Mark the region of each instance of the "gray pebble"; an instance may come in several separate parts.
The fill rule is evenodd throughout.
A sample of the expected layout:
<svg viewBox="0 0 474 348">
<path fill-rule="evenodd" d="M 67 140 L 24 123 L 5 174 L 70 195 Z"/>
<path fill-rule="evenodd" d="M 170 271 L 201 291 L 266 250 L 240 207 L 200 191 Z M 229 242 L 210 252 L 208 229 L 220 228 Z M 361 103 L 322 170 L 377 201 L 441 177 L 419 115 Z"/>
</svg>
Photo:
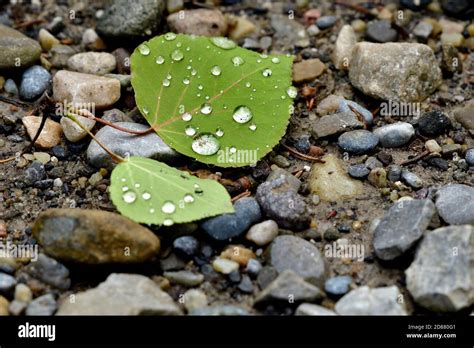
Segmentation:
<svg viewBox="0 0 474 348">
<path fill-rule="evenodd" d="M 55 299 L 52 294 L 46 294 L 35 299 L 29 303 L 26 312 L 26 316 L 52 316 L 57 309 L 57 304 Z"/>
<path fill-rule="evenodd" d="M 338 142 L 339 147 L 344 151 L 358 155 L 367 153 L 373 150 L 377 145 L 379 141 L 378 137 L 366 130 L 353 130 L 355 131 L 350 131 L 343 134 L 339 137 Z"/>
<path fill-rule="evenodd" d="M 423 187 L 423 182 L 421 178 L 420 178 L 415 174 L 405 169 L 403 169 L 401 175 L 402 180 L 411 187 L 415 189 L 419 189 L 419 188 Z"/>
<path fill-rule="evenodd" d="M 324 287 L 325 292 L 331 295 L 337 296 L 341 296 L 345 294 L 350 290 L 350 286 L 352 282 L 352 277 L 348 276 L 335 276 L 337 277 L 333 277 L 326 280 Z"/>
<path fill-rule="evenodd" d="M 323 16 L 319 18 L 318 18 L 316 22 L 316 24 L 319 28 L 320 29 L 326 29 L 332 27 L 338 19 L 338 17 L 336 16 Z"/>
<path fill-rule="evenodd" d="M 357 165 L 352 165 L 348 167 L 348 173 L 351 177 L 359 179 L 366 178 L 370 172 L 370 171 L 365 164 L 355 164 Z"/>
<path fill-rule="evenodd" d="M 51 74 L 47 70 L 40 66 L 35 65 L 29 68 L 24 72 L 20 86 L 20 98 L 27 100 L 33 100 L 39 97 L 50 87 L 51 83 Z"/>
<path fill-rule="evenodd" d="M 379 138 L 380 144 L 381 146 L 390 148 L 395 147 L 399 147 L 404 145 L 409 142 L 414 135 L 415 131 L 412 125 L 408 123 L 404 122 L 397 122 L 397 123 L 386 125 L 381 127 L 374 130 L 374 134 Z"/>
</svg>

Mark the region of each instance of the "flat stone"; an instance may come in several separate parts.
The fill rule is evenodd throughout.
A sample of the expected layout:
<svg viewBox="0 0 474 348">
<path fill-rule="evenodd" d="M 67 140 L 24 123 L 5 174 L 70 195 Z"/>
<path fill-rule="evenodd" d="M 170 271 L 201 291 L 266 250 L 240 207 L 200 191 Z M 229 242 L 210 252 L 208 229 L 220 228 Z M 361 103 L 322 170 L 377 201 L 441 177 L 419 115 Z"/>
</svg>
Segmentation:
<svg viewBox="0 0 474 348">
<path fill-rule="evenodd" d="M 200 284 L 204 281 L 204 277 L 202 274 L 190 272 L 191 271 L 177 271 L 173 272 L 164 272 L 164 277 L 174 283 L 186 286 L 196 286 Z"/>
<path fill-rule="evenodd" d="M 317 105 L 316 109 L 316 113 L 320 116 L 324 116 L 330 114 L 334 114 L 339 107 L 340 103 L 345 100 L 344 97 L 332 94 L 325 98 Z"/>
<path fill-rule="evenodd" d="M 275 221 L 271 220 L 267 220 L 260 223 L 253 225 L 249 230 L 246 235 L 246 239 L 251 241 L 255 243 L 255 244 L 259 246 L 263 246 L 269 244 L 278 234 L 278 225 Z"/>
<path fill-rule="evenodd" d="M 379 139 L 379 142 L 382 147 L 392 148 L 395 147 L 400 147 L 408 143 L 414 135 L 415 131 L 412 125 L 408 123 L 404 122 L 399 122 L 387 125 L 375 129 L 373 132 Z"/>
<path fill-rule="evenodd" d="M 75 294 L 75 301 L 71 302 L 67 300 L 63 301 L 60 306 L 57 315 L 180 315 L 181 311 L 168 294 L 161 290 L 159 286 L 150 279 L 142 275 L 134 274 L 119 274 L 113 273 L 103 282 L 95 288 Z"/>
<path fill-rule="evenodd" d="M 350 290 L 350 286 L 352 282 L 352 277 L 350 276 L 335 276 L 337 277 L 333 277 L 326 280 L 324 287 L 325 292 L 330 295 L 335 296 L 341 296 L 345 294 Z"/>
<path fill-rule="evenodd" d="M 104 75 L 112 72 L 116 67 L 116 60 L 113 54 L 102 52 L 83 52 L 71 56 L 68 60 L 68 68 L 73 71 L 76 71 L 82 73 L 97 75 Z"/>
<path fill-rule="evenodd" d="M 431 220 L 436 212 L 434 204 L 429 200 L 409 200 L 395 203 L 384 216 L 376 227 L 374 235 L 374 249 L 377 256 L 383 260 L 392 260 L 402 255 L 413 247 L 417 242 L 426 232 Z"/>
<path fill-rule="evenodd" d="M 57 309 L 57 304 L 55 299 L 52 294 L 45 294 L 35 299 L 29 303 L 26 309 L 26 316 L 52 316 Z"/>
<path fill-rule="evenodd" d="M 176 162 L 180 157 L 178 153 L 165 144 L 158 135 L 154 132 L 143 135 L 130 134 L 113 128 L 109 126 L 105 126 L 98 131 L 95 135 L 98 140 L 116 154 L 125 157 L 127 153 L 131 156 L 137 156 L 150 158 L 169 163 Z M 90 164 L 98 168 L 103 168 L 112 169 L 116 164 L 109 155 L 94 139 L 90 144 L 87 150 L 87 157 Z M 117 122 L 116 125 L 126 129 L 137 131 L 142 131 L 150 128 L 144 125 L 128 122 Z"/>
<path fill-rule="evenodd" d="M 364 124 L 358 120 L 355 114 L 351 111 L 347 112 L 326 115 L 320 118 L 314 125 L 312 129 L 313 135 L 317 138 L 322 138 L 339 134 L 348 131 L 363 128 Z"/>
<path fill-rule="evenodd" d="M 55 75 L 53 79 L 53 94 L 55 101 L 63 103 L 65 101 L 73 104 L 77 107 L 83 107 L 89 105 L 93 105 L 96 109 L 100 109 L 108 107 L 112 105 L 119 100 L 121 91 L 120 82 L 116 79 L 64 70 L 60 70 Z"/>
<path fill-rule="evenodd" d="M 30 275 L 46 284 L 50 285 L 54 287 L 62 290 L 66 290 L 70 288 L 71 283 L 69 270 L 62 264 L 56 260 L 42 253 L 40 253 L 37 260 L 35 262 L 31 262 L 25 267 L 25 271 Z"/>
<path fill-rule="evenodd" d="M 315 59 L 310 59 L 304 60 L 293 65 L 293 81 L 298 84 L 299 83 L 308 82 L 313 80 L 320 76 L 324 72 L 326 68 L 325 64 L 317 58 L 313 58 Z"/>
<path fill-rule="evenodd" d="M 306 281 L 321 288 L 325 279 L 325 267 L 324 260 L 318 248 L 309 242 L 299 237 L 288 235 L 276 237 L 270 246 L 270 264 L 280 273 L 287 270 L 291 270 Z"/>
<path fill-rule="evenodd" d="M 336 41 L 334 50 L 333 55 L 333 62 L 337 69 L 341 69 L 348 70 L 349 66 L 350 59 L 352 55 L 351 53 L 352 49 L 356 43 L 357 39 L 354 30 L 351 25 L 344 25 L 341 29 L 339 33 Z"/>
<path fill-rule="evenodd" d="M 352 51 L 352 58 L 350 64 L 349 75 L 351 83 L 365 94 L 378 99 L 389 100 L 400 102 L 417 102 L 423 100 L 436 90 L 442 81 L 440 68 L 431 48 L 423 44 L 413 43 L 389 43 L 381 44 L 362 42 L 356 44 Z"/>
<path fill-rule="evenodd" d="M 228 259 L 218 257 L 213 261 L 212 265 L 215 271 L 224 274 L 229 274 L 233 272 L 238 271 L 240 265 L 236 262 Z"/>
<path fill-rule="evenodd" d="M 373 122 L 373 116 L 371 112 L 357 103 L 354 102 L 349 100 L 342 99 L 339 104 L 338 106 L 337 113 L 348 112 L 353 112 L 353 110 L 361 115 L 364 120 L 364 123 L 371 125 Z"/>
<path fill-rule="evenodd" d="M 348 199 L 359 196 L 363 193 L 363 186 L 361 182 L 350 178 L 347 174 L 347 171 L 343 162 L 335 156 L 330 154 L 325 156 L 323 159 L 326 163 L 315 163 L 313 166 L 310 178 L 310 184 L 311 192 L 320 196 L 321 199 L 325 201 L 332 202 Z"/>
<path fill-rule="evenodd" d="M 340 136 L 338 140 L 338 145 L 343 151 L 355 154 L 364 154 L 370 152 L 375 149 L 379 141 L 379 138 L 370 132 L 366 130 L 355 130 L 344 133 Z"/>
<path fill-rule="evenodd" d="M 310 44 L 309 38 L 306 30 L 304 26 L 297 21 L 290 19 L 288 15 L 274 14 L 271 17 L 271 25 L 275 32 L 274 36 L 274 40 L 283 46 L 287 46 L 291 45 L 304 48 L 309 46 Z"/>
<path fill-rule="evenodd" d="M 364 164 L 357 164 L 355 165 L 350 165 L 348 168 L 348 173 L 352 178 L 361 179 L 365 178 L 369 175 L 370 171 L 370 169 Z"/>
<path fill-rule="evenodd" d="M 377 20 L 368 23 L 366 33 L 366 37 L 371 41 L 380 43 L 384 43 L 393 41 L 397 41 L 398 34 L 396 30 L 391 27 L 390 21 L 386 20 Z"/>
<path fill-rule="evenodd" d="M 41 52 L 41 47 L 39 43 L 16 30 L 0 24 L 0 69 L 8 69 L 23 68 L 32 64 L 39 59 Z"/>
<path fill-rule="evenodd" d="M 457 122 L 462 123 L 463 127 L 470 131 L 473 135 L 474 133 L 474 116 L 473 118 L 474 110 L 474 101 L 469 101 L 462 107 L 456 108 L 453 112 L 455 118 Z"/>
<path fill-rule="evenodd" d="M 254 252 L 250 249 L 237 245 L 230 245 L 226 247 L 226 248 L 220 255 L 221 258 L 223 258 L 231 260 L 237 262 L 240 266 L 244 266 L 245 267 L 250 259 L 256 259 L 256 256 Z"/>
<path fill-rule="evenodd" d="M 208 300 L 206 294 L 200 290 L 196 289 L 191 289 L 187 291 L 186 291 L 183 296 L 183 304 L 187 311 L 190 312 L 197 309 L 207 307 L 208 303 Z"/>
<path fill-rule="evenodd" d="M 319 27 L 318 28 L 323 30 L 331 27 L 335 24 L 338 19 L 338 17 L 336 16 L 321 16 L 321 17 L 317 19 L 315 24 Z"/>
<path fill-rule="evenodd" d="M 80 126 L 70 119 L 66 117 L 62 117 L 60 121 L 61 126 L 65 136 L 68 141 L 73 142 L 78 142 L 84 138 L 88 135 L 87 131 L 81 128 Z M 79 116 L 75 116 L 76 120 L 86 129 L 90 131 L 95 125 L 96 121 L 92 119 L 77 115 Z"/>
<path fill-rule="evenodd" d="M 51 76 L 49 72 L 41 66 L 36 65 L 27 69 L 23 74 L 20 86 L 19 92 L 22 99 L 29 100 L 33 100 L 38 98 L 50 87 L 51 83 Z"/>
<path fill-rule="evenodd" d="M 61 44 L 60 43 L 60 41 L 46 29 L 43 28 L 39 30 L 38 35 L 38 40 L 41 46 L 44 50 L 48 52 L 53 46 Z"/>
<path fill-rule="evenodd" d="M 5 294 L 9 294 L 7 293 L 12 292 L 15 287 L 16 283 L 16 279 L 12 276 L 5 273 L 0 272 L 0 293 Z"/>
<path fill-rule="evenodd" d="M 194 9 L 192 10 L 185 10 L 181 12 L 170 14 L 167 18 L 168 25 L 173 32 L 194 35 L 216 37 L 225 36 L 228 29 L 228 25 L 226 19 L 220 10 L 201 9 Z"/>
<path fill-rule="evenodd" d="M 35 143 L 35 146 L 44 149 L 49 149 L 59 144 L 61 140 L 62 130 L 61 126 L 57 123 L 48 118 L 38 138 Z M 22 118 L 22 122 L 25 127 L 28 134 L 31 139 L 34 139 L 35 136 L 40 127 L 42 118 L 35 116 L 26 116 Z"/>
<path fill-rule="evenodd" d="M 237 200 L 234 205 L 235 213 L 229 214 L 225 214 L 210 218 L 202 222 L 200 226 L 204 231 L 208 235 L 212 238 L 220 241 L 227 240 L 238 237 L 247 231 L 251 225 L 261 220 L 261 213 L 259 205 L 255 199 L 250 197 Z"/>
<path fill-rule="evenodd" d="M 431 34 L 433 30 L 433 26 L 429 23 L 424 21 L 422 21 L 417 24 L 413 30 L 413 34 L 418 38 L 426 41 Z"/>
<path fill-rule="evenodd" d="M 367 286 L 363 286 L 349 292 L 336 303 L 335 312 L 341 315 L 375 315 L 379 316 L 386 315 L 398 316 L 403 315 L 407 315 L 404 302 L 400 303 L 399 298 L 401 294 L 399 290 L 396 286 L 374 288 L 370 288 Z"/>
<path fill-rule="evenodd" d="M 200 308 L 195 309 L 190 312 L 189 315 L 200 316 L 246 316 L 250 313 L 244 308 L 232 305 L 217 305 L 213 306 Z"/>
<path fill-rule="evenodd" d="M 406 271 L 407 288 L 417 304 L 423 307 L 436 312 L 454 312 L 470 306 L 474 303 L 474 279 L 473 275 L 474 263 L 474 229 L 472 225 L 443 227 L 431 232 L 424 238 L 419 247 L 414 261 Z"/>
<path fill-rule="evenodd" d="M 415 174 L 405 169 L 403 169 L 401 174 L 401 178 L 406 184 L 415 189 L 419 189 L 423 187 L 423 182 L 421 178 L 420 178 Z"/>
<path fill-rule="evenodd" d="M 257 296 L 254 303 L 254 307 L 269 302 L 286 302 L 288 303 L 309 301 L 310 302 L 321 299 L 323 296 L 322 292 L 315 286 L 307 282 L 291 270 L 285 270 Z"/>
<path fill-rule="evenodd" d="M 322 306 L 310 303 L 301 303 L 297 308 L 295 312 L 296 317 L 297 316 L 329 316 L 338 315 L 333 311 L 328 309 Z"/>
<path fill-rule="evenodd" d="M 438 213 L 443 220 L 449 224 L 452 225 L 474 224 L 474 188 L 470 186 L 461 184 L 451 184 L 443 187 L 438 190 L 435 197 L 435 202 Z"/>
<path fill-rule="evenodd" d="M 33 235 L 46 253 L 59 260 L 91 264 L 116 263 L 131 263 L 144 262 L 158 253 L 160 246 L 160 241 L 150 230 L 120 215 L 104 211 L 75 209 L 50 209 L 39 215 L 33 226 Z"/>
<path fill-rule="evenodd" d="M 131 39 L 133 40 L 152 35 L 158 32 L 162 21 L 163 12 L 165 8 L 165 1 L 161 0 L 137 0 L 133 1 L 123 0 L 113 0 L 111 5 L 107 6 L 104 15 L 97 21 L 97 30 L 101 35 L 115 39 Z"/>
</svg>

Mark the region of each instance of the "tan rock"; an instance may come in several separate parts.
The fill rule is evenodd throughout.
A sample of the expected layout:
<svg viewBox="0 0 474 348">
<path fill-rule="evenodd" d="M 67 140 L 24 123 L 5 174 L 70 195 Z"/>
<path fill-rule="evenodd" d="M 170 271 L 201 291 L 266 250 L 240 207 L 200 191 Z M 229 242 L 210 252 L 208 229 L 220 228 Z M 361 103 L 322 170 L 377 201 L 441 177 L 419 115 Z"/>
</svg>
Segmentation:
<svg viewBox="0 0 474 348">
<path fill-rule="evenodd" d="M 66 102 L 72 103 L 77 107 L 83 107 L 89 103 L 93 104 L 98 109 L 102 109 L 111 106 L 120 99 L 120 82 L 116 79 L 69 71 L 61 70 L 56 73 L 53 79 L 53 91 L 54 99 L 58 102 L 62 102 L 66 99 Z"/>
<path fill-rule="evenodd" d="M 312 59 L 305 60 L 301 62 L 295 63 L 293 66 L 293 81 L 296 83 L 300 83 L 313 80 L 319 76 L 323 73 L 326 67 L 324 63 L 316 58 Z"/>
<path fill-rule="evenodd" d="M 8 311 L 9 306 L 9 302 L 5 297 L 1 296 L 0 297 L 0 316 L 9 316 L 9 309 Z"/>
<path fill-rule="evenodd" d="M 241 246 L 229 245 L 220 255 L 221 258 L 228 259 L 236 262 L 241 266 L 246 266 L 249 260 L 251 259 L 255 259 L 256 257 L 252 250 L 249 249 Z"/>
<path fill-rule="evenodd" d="M 58 123 L 48 119 L 47 120 L 41 133 L 34 145 L 40 148 L 48 149 L 58 145 L 61 139 L 62 129 Z M 40 127 L 42 117 L 32 116 L 26 116 L 21 119 L 25 127 L 29 136 L 32 139 L 32 141 Z"/>
<path fill-rule="evenodd" d="M 316 111 L 318 115 L 323 116 L 335 113 L 337 110 L 341 101 L 345 100 L 345 98 L 337 95 L 332 94 L 321 100 L 321 101 L 317 106 Z"/>
<path fill-rule="evenodd" d="M 67 139 L 72 142 L 76 142 L 81 140 L 86 137 L 88 133 L 73 121 L 66 117 L 62 117 L 60 121 L 64 134 Z M 80 116 L 76 116 L 76 120 L 81 123 L 84 128 L 90 131 L 95 125 L 96 121 L 92 119 L 86 117 Z"/>
<path fill-rule="evenodd" d="M 225 36 L 228 29 L 227 21 L 221 11 L 217 10 L 199 9 L 193 10 L 186 10 L 171 14 L 167 19 L 168 24 L 173 32 L 179 33 L 199 35 L 212 37 L 215 36 Z"/>
<path fill-rule="evenodd" d="M 337 69 L 341 70 L 348 70 L 351 56 L 352 49 L 357 41 L 354 30 L 351 25 L 344 25 L 341 29 L 338 35 L 335 45 L 333 56 L 333 61 Z"/>
<path fill-rule="evenodd" d="M 116 61 L 115 56 L 109 53 L 103 52 L 83 52 L 71 56 L 68 60 L 68 67 L 70 70 L 88 74 L 98 75 L 102 75 L 110 73 L 116 68 Z"/>
<path fill-rule="evenodd" d="M 43 28 L 39 30 L 38 36 L 38 40 L 40 44 L 43 49 L 44 50 L 48 52 L 53 46 L 61 44 L 59 43 L 61 42 L 48 31 Z"/>
<path fill-rule="evenodd" d="M 243 17 L 231 17 L 230 21 L 231 25 L 229 27 L 229 37 L 234 40 L 239 40 L 248 36 L 256 30 L 256 26 L 249 20 Z"/>
</svg>

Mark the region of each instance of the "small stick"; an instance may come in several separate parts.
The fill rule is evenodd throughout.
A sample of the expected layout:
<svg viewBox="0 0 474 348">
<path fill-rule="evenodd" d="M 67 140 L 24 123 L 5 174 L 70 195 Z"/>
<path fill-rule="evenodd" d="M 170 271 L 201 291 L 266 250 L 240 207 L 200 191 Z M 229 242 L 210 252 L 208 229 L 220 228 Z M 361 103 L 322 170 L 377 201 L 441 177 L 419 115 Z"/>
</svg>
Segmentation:
<svg viewBox="0 0 474 348">
<path fill-rule="evenodd" d="M 241 193 L 231 199 L 232 202 L 234 202 L 241 198 L 246 197 L 247 197 L 251 196 L 251 192 L 249 191 L 245 191 Z"/>
<path fill-rule="evenodd" d="M 418 161 L 426 156 L 431 152 L 427 151 L 424 151 L 419 155 L 411 159 L 401 162 L 402 163 L 398 164 L 402 166 L 417 162 Z"/>
<path fill-rule="evenodd" d="M 295 149 L 285 144 L 281 143 L 282 146 L 289 151 L 296 157 L 300 159 L 310 161 L 322 163 L 324 163 L 326 162 L 318 158 L 303 154 L 299 152 Z"/>
</svg>

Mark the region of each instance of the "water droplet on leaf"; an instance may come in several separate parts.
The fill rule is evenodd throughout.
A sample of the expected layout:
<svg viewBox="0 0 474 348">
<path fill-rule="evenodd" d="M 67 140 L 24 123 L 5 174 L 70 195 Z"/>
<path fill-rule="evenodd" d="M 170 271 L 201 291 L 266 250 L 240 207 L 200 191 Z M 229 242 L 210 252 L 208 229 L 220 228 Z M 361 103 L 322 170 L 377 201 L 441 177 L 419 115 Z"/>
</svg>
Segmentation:
<svg viewBox="0 0 474 348">
<path fill-rule="evenodd" d="M 211 74 L 215 76 L 217 76 L 221 75 L 221 71 L 222 72 L 220 67 L 218 66 L 213 66 L 211 70 Z"/>
<path fill-rule="evenodd" d="M 131 191 L 126 191 L 122 196 L 124 202 L 128 203 L 132 203 L 136 200 L 136 196 L 135 192 Z"/>
<path fill-rule="evenodd" d="M 182 120 L 187 122 L 192 120 L 192 115 L 189 113 L 184 113 L 182 116 Z"/>
<path fill-rule="evenodd" d="M 194 139 L 192 143 L 192 150 L 198 154 L 207 156 L 216 154 L 220 147 L 220 142 L 211 134 L 204 133 L 199 135 Z"/>
<path fill-rule="evenodd" d="M 206 103 L 202 105 L 200 110 L 202 114 L 208 115 L 209 114 L 212 112 L 212 106 L 210 104 Z"/>
<path fill-rule="evenodd" d="M 253 115 L 250 109 L 246 106 L 240 106 L 235 109 L 235 110 L 233 114 L 233 118 L 237 123 L 241 123 L 242 124 L 247 122 L 251 120 L 253 116 Z"/>
<path fill-rule="evenodd" d="M 165 40 L 170 41 L 174 40 L 175 38 L 176 40 L 177 35 L 175 33 L 169 32 L 170 33 L 166 33 L 164 36 Z"/>
<path fill-rule="evenodd" d="M 158 56 L 156 59 L 156 63 L 161 65 L 162 64 L 166 61 L 165 60 L 163 56 Z"/>
<path fill-rule="evenodd" d="M 194 201 L 194 197 L 190 194 L 186 194 L 183 199 L 185 203 L 193 203 Z"/>
<path fill-rule="evenodd" d="M 187 126 L 185 129 L 185 134 L 189 136 L 194 136 L 196 134 L 196 130 L 195 128 L 191 126 Z"/>
<path fill-rule="evenodd" d="M 236 56 L 232 58 L 232 62 L 234 66 L 239 66 L 243 64 L 245 63 L 243 62 L 245 62 L 243 58 L 239 56 Z"/>
<path fill-rule="evenodd" d="M 236 47 L 236 43 L 224 37 L 214 37 L 210 39 L 213 44 L 218 47 L 224 49 L 231 49 Z"/>
<path fill-rule="evenodd" d="M 183 53 L 179 50 L 174 50 L 171 54 L 171 58 L 175 61 L 181 61 L 184 57 Z"/>
<path fill-rule="evenodd" d="M 176 209 L 176 206 L 171 201 L 167 201 L 162 205 L 161 209 L 163 213 L 170 214 L 174 213 Z"/>
<path fill-rule="evenodd" d="M 268 77 L 272 75 L 272 70 L 268 68 L 266 70 L 265 68 L 262 72 L 262 74 L 264 77 Z"/>
<path fill-rule="evenodd" d="M 150 48 L 145 44 L 141 44 L 138 49 L 140 53 L 141 54 L 145 56 L 149 55 L 150 51 Z"/>
<path fill-rule="evenodd" d="M 286 91 L 289 97 L 293 99 L 296 98 L 297 94 L 297 89 L 293 86 L 289 86 L 291 87 L 288 87 Z"/>
<path fill-rule="evenodd" d="M 151 198 L 151 194 L 147 192 L 145 192 L 142 194 L 142 198 L 145 200 L 149 200 Z"/>
</svg>

